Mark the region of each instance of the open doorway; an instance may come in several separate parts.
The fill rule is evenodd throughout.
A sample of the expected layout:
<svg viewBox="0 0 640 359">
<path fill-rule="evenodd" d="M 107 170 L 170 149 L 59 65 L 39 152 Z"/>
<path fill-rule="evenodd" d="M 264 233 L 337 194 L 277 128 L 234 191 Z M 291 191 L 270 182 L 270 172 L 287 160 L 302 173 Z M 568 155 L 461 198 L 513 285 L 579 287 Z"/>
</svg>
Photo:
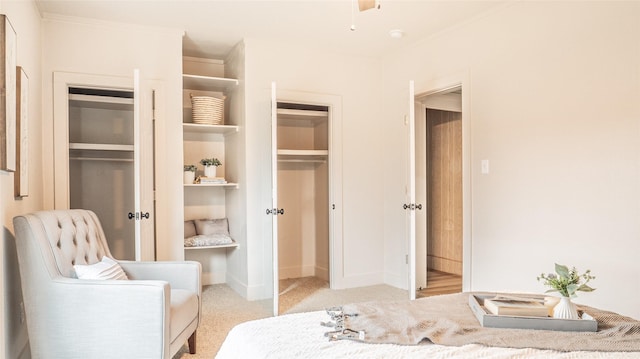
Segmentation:
<svg viewBox="0 0 640 359">
<path fill-rule="evenodd" d="M 277 202 L 282 211 L 278 219 L 278 236 L 279 312 L 283 313 L 294 309 L 301 302 L 316 292 L 330 287 L 330 201 L 330 157 L 330 125 L 332 112 L 330 106 L 305 103 L 277 101 L 277 152 L 278 156 L 277 177 Z"/>
<path fill-rule="evenodd" d="M 417 102 L 416 121 L 416 195 L 418 203 L 425 203 L 425 210 L 416 216 L 416 298 L 438 294 L 462 292 L 463 256 L 463 195 L 462 86 L 457 87 L 420 97 Z"/>
</svg>

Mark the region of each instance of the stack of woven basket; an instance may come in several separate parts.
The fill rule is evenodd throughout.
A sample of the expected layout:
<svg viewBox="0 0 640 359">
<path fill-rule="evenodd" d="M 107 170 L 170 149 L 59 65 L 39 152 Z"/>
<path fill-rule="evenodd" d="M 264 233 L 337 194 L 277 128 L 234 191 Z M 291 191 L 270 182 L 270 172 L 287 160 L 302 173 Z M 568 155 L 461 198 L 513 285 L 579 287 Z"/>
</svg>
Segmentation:
<svg viewBox="0 0 640 359">
<path fill-rule="evenodd" d="M 191 95 L 193 122 L 197 124 L 222 124 L 223 120 L 224 106 L 224 99 L 210 96 L 195 96 Z"/>
</svg>

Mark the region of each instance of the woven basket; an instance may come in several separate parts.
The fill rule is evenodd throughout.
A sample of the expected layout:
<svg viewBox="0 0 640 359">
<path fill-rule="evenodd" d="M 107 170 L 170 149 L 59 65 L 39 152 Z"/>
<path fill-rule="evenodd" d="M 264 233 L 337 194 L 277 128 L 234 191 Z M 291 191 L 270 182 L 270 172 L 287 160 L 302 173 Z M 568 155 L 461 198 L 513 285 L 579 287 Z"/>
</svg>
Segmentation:
<svg viewBox="0 0 640 359">
<path fill-rule="evenodd" d="M 207 96 L 195 96 L 191 95 L 192 109 L 193 122 L 197 124 L 223 124 L 224 103 L 224 99 Z"/>
</svg>

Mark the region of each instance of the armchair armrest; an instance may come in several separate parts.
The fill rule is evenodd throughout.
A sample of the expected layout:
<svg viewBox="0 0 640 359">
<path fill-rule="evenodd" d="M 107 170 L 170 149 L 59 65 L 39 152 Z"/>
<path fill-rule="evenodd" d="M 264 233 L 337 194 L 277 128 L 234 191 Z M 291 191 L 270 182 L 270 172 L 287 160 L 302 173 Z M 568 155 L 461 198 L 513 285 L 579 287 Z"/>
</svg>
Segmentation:
<svg viewBox="0 0 640 359">
<path fill-rule="evenodd" d="M 201 263 L 194 261 L 167 261 L 153 262 L 119 261 L 119 263 L 129 278 L 136 280 L 160 280 L 168 282 L 171 288 L 176 289 L 184 289 L 194 291 L 200 296 L 202 287 L 201 282 Z"/>
<path fill-rule="evenodd" d="M 84 280 L 62 277 L 58 277 L 47 284 L 49 290 L 43 290 L 44 297 L 36 299 L 43 304 L 35 306 L 26 315 L 41 316 L 43 325 L 36 327 L 37 335 L 48 337 L 47 343 L 53 344 L 43 355 L 47 357 L 140 357 L 166 358 L 169 354 L 169 342 L 170 290 L 167 282 L 159 281 L 115 280 Z"/>
</svg>

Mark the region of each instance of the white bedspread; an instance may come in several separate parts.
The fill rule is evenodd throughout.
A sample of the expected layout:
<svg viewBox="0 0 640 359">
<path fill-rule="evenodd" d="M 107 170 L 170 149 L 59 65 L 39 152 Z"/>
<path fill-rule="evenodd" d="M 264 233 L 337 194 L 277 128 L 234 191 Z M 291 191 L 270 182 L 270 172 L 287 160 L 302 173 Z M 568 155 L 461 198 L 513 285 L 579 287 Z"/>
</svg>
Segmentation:
<svg viewBox="0 0 640 359">
<path fill-rule="evenodd" d="M 457 347 L 450 347 L 432 344 L 413 346 L 404 346 L 389 344 L 368 344 L 345 340 L 331 342 L 323 335 L 332 329 L 319 325 L 330 318 L 324 311 L 315 312 L 292 314 L 247 322 L 238 325 L 231 330 L 216 356 L 219 359 L 228 359 L 249 358 L 253 359 L 268 358 L 322 359 L 331 358 L 459 358 L 564 358 L 638 358 L 639 353 L 587 352 L 562 352 L 532 349 L 492 348 L 474 344 Z"/>
</svg>

